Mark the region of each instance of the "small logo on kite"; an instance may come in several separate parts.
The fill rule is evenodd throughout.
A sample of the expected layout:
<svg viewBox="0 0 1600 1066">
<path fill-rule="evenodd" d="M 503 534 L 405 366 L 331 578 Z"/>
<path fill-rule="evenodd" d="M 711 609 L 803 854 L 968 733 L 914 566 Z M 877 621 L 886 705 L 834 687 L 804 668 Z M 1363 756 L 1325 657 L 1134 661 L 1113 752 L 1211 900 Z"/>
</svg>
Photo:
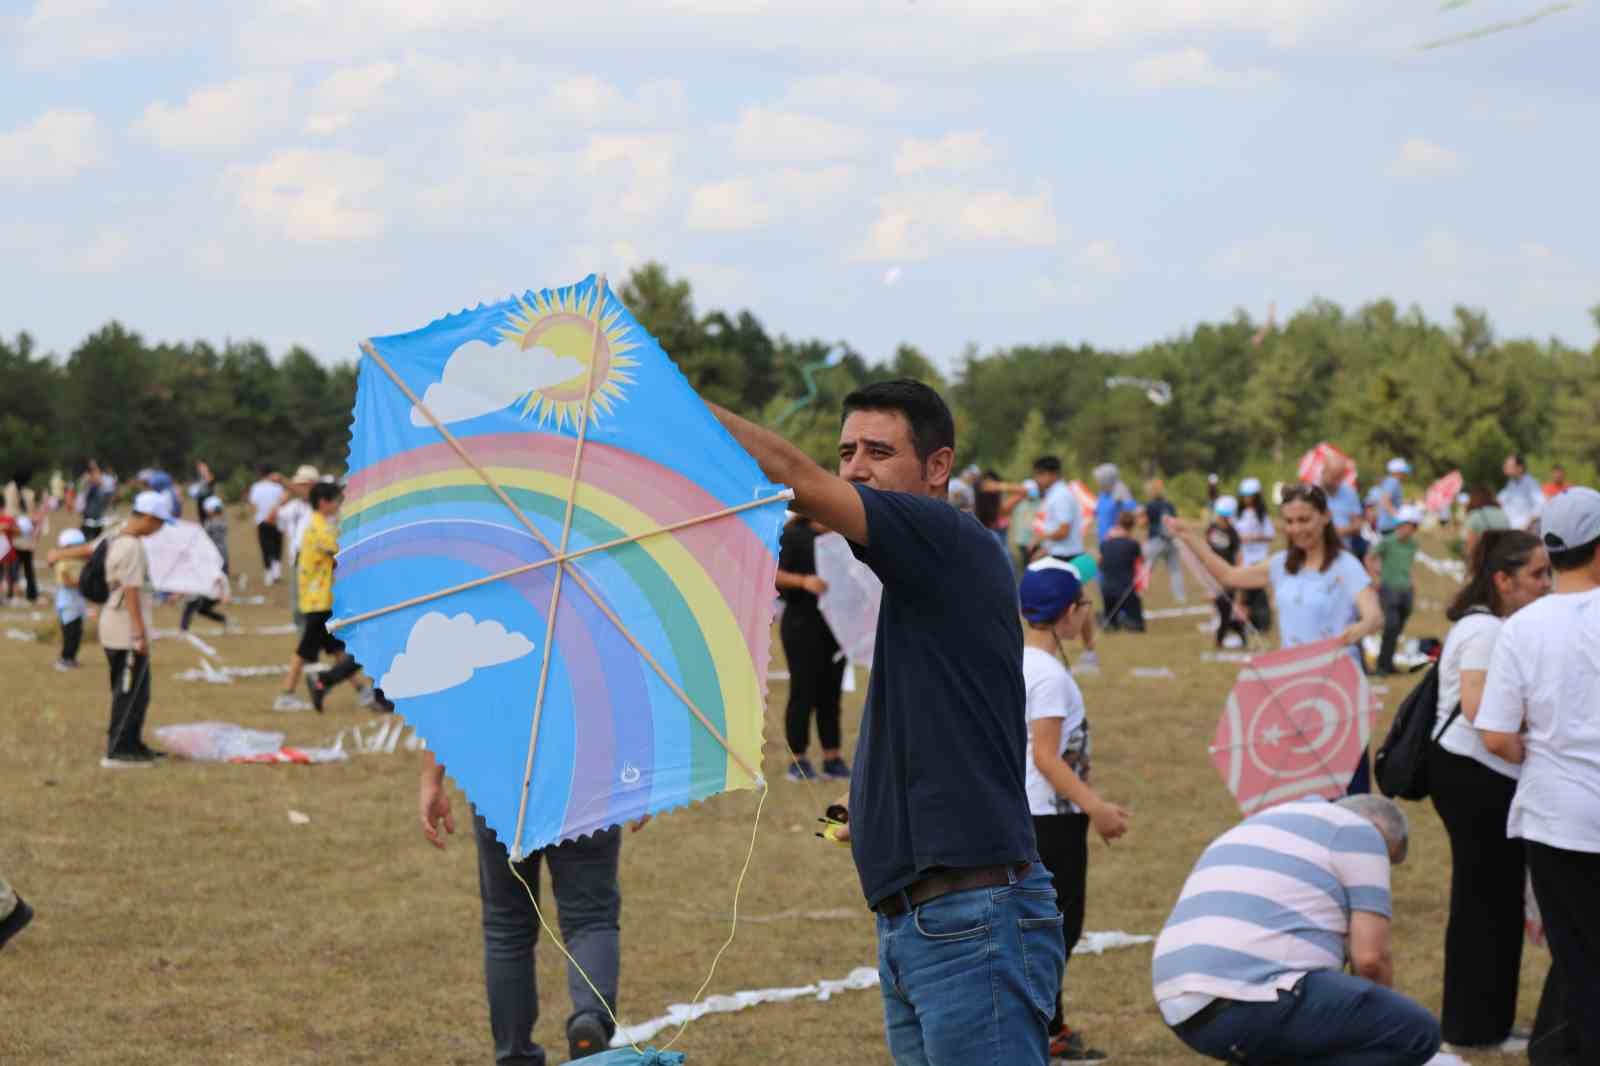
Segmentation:
<svg viewBox="0 0 1600 1066">
<path fill-rule="evenodd" d="M 626 785 L 632 785 L 638 782 L 641 777 L 641 773 L 639 769 L 631 763 L 625 763 L 620 775 L 621 782 Z"/>
</svg>

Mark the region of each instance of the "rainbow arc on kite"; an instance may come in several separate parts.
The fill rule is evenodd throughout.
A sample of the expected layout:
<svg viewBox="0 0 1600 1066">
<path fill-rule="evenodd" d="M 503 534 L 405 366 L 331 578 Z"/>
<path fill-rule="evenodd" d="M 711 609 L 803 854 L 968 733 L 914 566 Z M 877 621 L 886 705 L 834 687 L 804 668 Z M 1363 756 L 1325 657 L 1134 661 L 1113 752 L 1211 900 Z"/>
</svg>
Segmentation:
<svg viewBox="0 0 1600 1066">
<path fill-rule="evenodd" d="M 413 332 L 373 338 L 363 345 L 335 584 L 335 629 L 516 857 L 648 814 L 660 813 L 734 789 L 758 786 L 777 541 L 790 491 L 766 481 L 753 459 L 721 427 L 665 353 L 597 276 L 571 287 L 541 291 L 445 317 Z"/>
</svg>

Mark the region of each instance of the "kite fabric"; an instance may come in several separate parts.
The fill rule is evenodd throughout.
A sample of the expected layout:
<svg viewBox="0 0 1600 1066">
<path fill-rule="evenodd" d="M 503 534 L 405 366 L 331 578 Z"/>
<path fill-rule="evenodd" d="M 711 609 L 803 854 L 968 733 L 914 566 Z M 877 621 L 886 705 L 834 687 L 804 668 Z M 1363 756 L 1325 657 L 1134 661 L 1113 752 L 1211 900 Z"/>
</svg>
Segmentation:
<svg viewBox="0 0 1600 1066">
<path fill-rule="evenodd" d="M 1449 515 L 1463 487 L 1463 474 L 1457 469 L 1445 475 L 1430 485 L 1426 491 L 1424 498 L 1424 505 L 1429 512 L 1435 515 Z"/>
<path fill-rule="evenodd" d="M 362 346 L 331 625 L 515 856 L 734 789 L 759 787 L 777 540 L 791 492 L 766 481 L 753 459 L 725 431 L 664 352 L 599 277 L 572 286 L 535 292 L 445 317 L 413 332 L 377 337 Z"/>
<path fill-rule="evenodd" d="M 1343 483 L 1356 488 L 1358 484 L 1357 467 L 1354 461 L 1337 447 L 1327 442 L 1323 442 L 1318 444 L 1300 458 L 1297 473 L 1298 478 L 1302 483 L 1321 485 L 1323 469 L 1329 458 L 1336 457 L 1345 460 L 1346 472 Z"/>
<path fill-rule="evenodd" d="M 816 573 L 826 584 L 826 589 L 818 598 L 819 609 L 842 651 L 851 662 L 871 667 L 882 589 L 882 583 L 873 572 L 856 558 L 849 544 L 841 534 L 830 532 L 817 537 L 814 543 Z"/>
<path fill-rule="evenodd" d="M 1278 804 L 1315 795 L 1331 799 L 1342 797 L 1370 741 L 1375 709 L 1366 676 L 1348 648 L 1334 639 L 1253 656 L 1242 668 L 1225 704 L 1210 751 L 1213 763 L 1246 816 Z"/>
<path fill-rule="evenodd" d="M 226 587 L 222 556 L 202 526 L 193 522 L 180 521 L 162 525 L 157 532 L 144 538 L 142 543 L 147 558 L 149 579 L 153 588 L 160 592 L 204 596 L 219 596 Z"/>
</svg>

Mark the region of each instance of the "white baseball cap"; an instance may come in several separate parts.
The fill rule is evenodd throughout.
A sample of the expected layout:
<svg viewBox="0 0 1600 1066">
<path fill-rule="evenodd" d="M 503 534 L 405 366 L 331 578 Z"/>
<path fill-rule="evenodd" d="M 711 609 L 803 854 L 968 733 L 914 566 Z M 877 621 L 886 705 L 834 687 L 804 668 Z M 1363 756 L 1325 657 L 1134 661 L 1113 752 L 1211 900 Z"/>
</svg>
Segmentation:
<svg viewBox="0 0 1600 1066">
<path fill-rule="evenodd" d="M 1543 541 L 1550 552 L 1560 552 L 1582 547 L 1600 538 L 1600 493 L 1590 487 L 1572 487 L 1550 500 L 1545 507 L 1540 520 Z"/>
<path fill-rule="evenodd" d="M 1388 463 L 1386 467 L 1388 473 L 1394 475 L 1408 475 L 1413 471 L 1408 461 L 1402 458 L 1397 457 L 1391 459 Z"/>
<path fill-rule="evenodd" d="M 1261 493 L 1262 488 L 1260 480 L 1254 477 L 1247 477 L 1241 481 L 1238 491 L 1241 496 L 1257 495 Z"/>
<path fill-rule="evenodd" d="M 1415 505 L 1408 505 L 1400 508 L 1396 513 L 1396 524 L 1410 524 L 1418 526 L 1422 525 L 1423 513 L 1421 508 Z"/>
<path fill-rule="evenodd" d="M 133 513 L 157 518 L 169 525 L 174 522 L 171 512 L 172 501 L 168 493 L 152 490 L 145 490 L 136 495 L 133 505 Z"/>
<path fill-rule="evenodd" d="M 1214 513 L 1219 516 L 1232 518 L 1237 514 L 1238 508 L 1237 500 L 1232 495 L 1224 495 L 1218 497 L 1213 506 Z"/>
<path fill-rule="evenodd" d="M 63 548 L 83 545 L 86 541 L 84 534 L 80 529 L 70 528 L 62 531 L 58 538 L 58 546 Z"/>
<path fill-rule="evenodd" d="M 308 464 L 299 466 L 293 476 L 291 483 L 296 484 L 315 484 L 320 478 L 320 474 L 316 467 Z"/>
</svg>

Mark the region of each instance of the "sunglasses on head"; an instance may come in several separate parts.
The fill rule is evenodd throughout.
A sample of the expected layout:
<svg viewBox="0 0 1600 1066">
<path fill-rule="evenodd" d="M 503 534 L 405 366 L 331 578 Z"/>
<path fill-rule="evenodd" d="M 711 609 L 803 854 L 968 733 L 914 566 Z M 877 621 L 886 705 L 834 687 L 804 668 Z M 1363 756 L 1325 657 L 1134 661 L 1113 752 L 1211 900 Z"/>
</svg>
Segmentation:
<svg viewBox="0 0 1600 1066">
<path fill-rule="evenodd" d="M 1280 498 L 1280 503 L 1286 503 L 1296 501 L 1307 501 L 1320 509 L 1325 506 L 1326 499 L 1325 494 L 1319 486 L 1294 485 L 1283 489 Z"/>
</svg>

